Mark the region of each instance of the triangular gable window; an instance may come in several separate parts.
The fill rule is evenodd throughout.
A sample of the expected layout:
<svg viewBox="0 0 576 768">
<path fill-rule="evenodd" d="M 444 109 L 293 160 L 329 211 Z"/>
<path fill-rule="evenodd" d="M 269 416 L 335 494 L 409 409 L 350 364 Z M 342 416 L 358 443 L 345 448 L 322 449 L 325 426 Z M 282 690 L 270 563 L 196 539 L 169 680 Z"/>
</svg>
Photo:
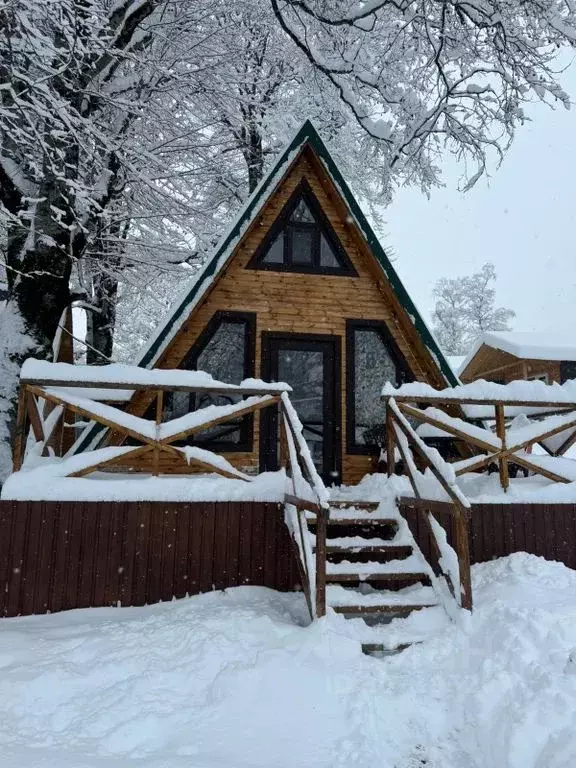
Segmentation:
<svg viewBox="0 0 576 768">
<path fill-rule="evenodd" d="M 352 275 L 357 274 L 331 227 L 317 200 L 306 182 L 302 182 L 293 194 L 249 264 L 249 268 L 310 273 Z"/>
</svg>

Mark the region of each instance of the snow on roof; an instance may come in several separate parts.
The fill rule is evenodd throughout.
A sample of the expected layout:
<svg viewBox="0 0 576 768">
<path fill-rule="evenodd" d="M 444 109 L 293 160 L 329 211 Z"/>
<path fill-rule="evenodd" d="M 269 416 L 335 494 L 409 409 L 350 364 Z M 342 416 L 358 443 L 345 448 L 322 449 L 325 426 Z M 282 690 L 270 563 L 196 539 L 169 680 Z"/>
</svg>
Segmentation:
<svg viewBox="0 0 576 768">
<path fill-rule="evenodd" d="M 506 352 L 518 358 L 538 360 L 576 361 L 576 334 L 572 332 L 515 332 L 486 332 L 477 339 L 470 353 L 464 359 L 459 369 L 460 373 L 464 371 L 478 351 L 483 345 Z"/>
</svg>

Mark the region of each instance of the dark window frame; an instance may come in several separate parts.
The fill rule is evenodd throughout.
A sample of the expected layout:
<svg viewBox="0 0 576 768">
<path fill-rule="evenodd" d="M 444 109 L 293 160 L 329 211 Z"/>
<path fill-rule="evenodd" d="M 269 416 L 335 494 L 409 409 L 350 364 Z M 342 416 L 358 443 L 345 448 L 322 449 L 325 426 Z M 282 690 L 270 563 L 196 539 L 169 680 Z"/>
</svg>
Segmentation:
<svg viewBox="0 0 576 768">
<path fill-rule="evenodd" d="M 400 383 L 414 381 L 414 376 L 385 322 L 381 320 L 346 319 L 346 369 L 345 373 L 346 387 L 346 452 L 351 455 L 359 455 L 378 456 L 381 449 L 377 446 L 356 443 L 356 431 L 355 374 L 355 332 L 359 330 L 369 330 L 376 331 L 383 340 L 396 366 Z"/>
<path fill-rule="evenodd" d="M 334 428 L 327 434 L 326 445 L 325 465 L 321 474 L 327 483 L 342 482 L 342 463 L 343 457 L 341 397 L 342 340 L 339 335 L 263 331 L 261 337 L 262 358 L 261 363 L 262 375 L 266 378 L 273 378 L 275 370 L 272 360 L 283 344 L 296 349 L 307 349 L 311 351 L 322 349 L 323 353 L 331 346 L 333 353 L 333 376 L 324 380 L 324 419 L 326 424 L 332 419 Z M 278 425 L 275 421 L 277 417 L 270 408 L 262 412 L 260 423 L 260 463 L 261 471 L 270 471 L 278 466 L 272 456 L 276 454 L 278 443 Z M 333 467 L 329 467 L 329 458 L 333 458 L 334 463 Z M 333 469 L 337 474 L 337 479 L 330 474 Z"/>
<path fill-rule="evenodd" d="M 245 323 L 244 371 L 243 379 L 254 377 L 255 373 L 256 343 L 256 313 L 236 311 L 227 311 L 219 310 L 211 317 L 178 367 L 190 370 L 197 370 L 197 360 L 206 348 L 218 329 L 224 322 L 239 323 Z M 193 435 L 184 443 L 224 453 L 230 452 L 249 453 L 253 451 L 254 438 L 253 433 L 253 414 L 248 414 L 241 418 L 239 424 L 240 434 L 238 442 L 219 439 L 195 441 Z M 197 394 L 189 393 L 196 398 Z"/>
<path fill-rule="evenodd" d="M 303 179 L 296 188 L 247 265 L 246 269 L 354 277 L 358 274 L 333 229 L 320 204 L 307 181 Z M 293 231 L 314 232 L 313 240 L 312 264 L 293 263 Z M 302 198 L 320 224 L 302 222 L 291 222 L 290 217 Z M 283 263 L 263 263 L 269 248 L 278 236 L 283 237 Z M 323 234 L 341 266 L 335 267 L 321 266 L 321 238 Z"/>
</svg>

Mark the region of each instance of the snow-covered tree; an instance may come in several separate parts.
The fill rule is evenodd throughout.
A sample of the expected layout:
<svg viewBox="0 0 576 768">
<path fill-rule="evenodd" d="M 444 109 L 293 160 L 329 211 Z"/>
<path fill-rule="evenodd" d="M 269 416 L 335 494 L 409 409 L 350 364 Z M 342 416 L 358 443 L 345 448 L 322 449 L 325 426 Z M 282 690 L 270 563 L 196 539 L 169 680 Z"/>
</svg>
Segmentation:
<svg viewBox="0 0 576 768">
<path fill-rule="evenodd" d="M 446 354 L 458 356 L 467 354 L 476 338 L 485 331 L 503 331 L 510 330 L 510 323 L 516 314 L 511 310 L 495 306 L 495 292 L 496 272 L 493 264 L 485 263 L 479 272 L 467 276 L 455 278 L 442 278 L 434 285 L 433 294 L 436 301 L 433 317 L 434 330 L 440 346 Z"/>
<path fill-rule="evenodd" d="M 343 0 L 0 0 L 0 245 L 7 268 L 8 302 L 0 326 L 0 378 L 5 415 L 11 411 L 19 362 L 29 352 L 47 357 L 58 320 L 77 290 L 97 304 L 91 324 L 94 344 L 109 352 L 119 278 L 133 284 L 196 258 L 214 239 L 217 227 L 255 184 L 268 154 L 302 116 L 315 116 L 355 187 L 365 186 L 368 198 L 388 200 L 396 183 L 416 183 L 426 190 L 438 182 L 443 151 L 476 163 L 468 184 L 482 173 L 491 150 L 499 157 L 524 118 L 523 105 L 535 99 L 568 103 L 556 82 L 553 64 L 559 48 L 576 40 L 576 9 L 561 0 L 461 0 L 431 4 L 423 0 L 370 0 L 353 4 Z M 6 420 L 0 416 L 0 442 L 7 439 Z"/>
</svg>

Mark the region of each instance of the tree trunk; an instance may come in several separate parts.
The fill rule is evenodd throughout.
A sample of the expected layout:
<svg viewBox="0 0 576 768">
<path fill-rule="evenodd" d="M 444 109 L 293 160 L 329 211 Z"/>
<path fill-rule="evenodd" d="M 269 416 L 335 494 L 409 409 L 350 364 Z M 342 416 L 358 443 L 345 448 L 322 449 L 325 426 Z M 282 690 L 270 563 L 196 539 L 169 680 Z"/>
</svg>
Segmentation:
<svg viewBox="0 0 576 768">
<path fill-rule="evenodd" d="M 116 313 L 116 304 L 118 288 L 118 280 L 108 273 L 98 272 L 92 278 L 93 295 L 91 300 L 96 311 L 89 311 L 87 319 L 87 347 L 86 360 L 88 365 L 98 365 L 105 364 L 112 358 Z"/>
</svg>

